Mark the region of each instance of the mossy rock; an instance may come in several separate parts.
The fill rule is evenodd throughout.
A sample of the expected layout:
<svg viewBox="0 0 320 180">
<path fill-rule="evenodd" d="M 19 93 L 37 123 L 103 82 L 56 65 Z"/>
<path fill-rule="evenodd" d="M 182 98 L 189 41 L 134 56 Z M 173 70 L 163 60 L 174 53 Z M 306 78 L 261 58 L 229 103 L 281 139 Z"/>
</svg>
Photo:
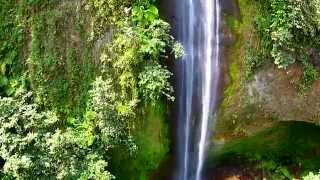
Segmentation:
<svg viewBox="0 0 320 180">
<path fill-rule="evenodd" d="M 158 102 L 157 105 L 147 107 L 145 114 L 140 120 L 140 124 L 133 133 L 134 139 L 138 149 L 137 153 L 132 155 L 126 154 L 128 152 L 121 151 L 121 148 L 113 151 L 112 156 L 111 163 L 112 171 L 117 178 L 121 180 L 147 180 L 151 174 L 159 168 L 160 164 L 166 157 L 169 151 L 169 132 L 167 118 L 167 107 L 165 102 Z"/>
<path fill-rule="evenodd" d="M 294 169 L 302 174 L 311 171 L 317 171 L 320 166 L 320 127 L 309 123 L 301 122 L 281 122 L 254 135 L 248 137 L 238 138 L 226 143 L 218 143 L 213 147 L 211 149 L 209 155 L 209 166 L 211 167 L 218 166 L 225 163 L 241 161 L 243 165 L 253 163 L 258 168 L 269 170 L 275 169 L 279 167 L 283 167 L 287 169 Z M 265 166 L 269 164 L 273 166 Z"/>
</svg>

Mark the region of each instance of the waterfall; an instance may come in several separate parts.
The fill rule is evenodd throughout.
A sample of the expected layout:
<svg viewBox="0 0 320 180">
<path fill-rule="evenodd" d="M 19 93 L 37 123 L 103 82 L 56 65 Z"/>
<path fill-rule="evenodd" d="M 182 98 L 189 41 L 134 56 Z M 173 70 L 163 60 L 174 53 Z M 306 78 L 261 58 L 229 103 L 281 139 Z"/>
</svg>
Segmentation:
<svg viewBox="0 0 320 180">
<path fill-rule="evenodd" d="M 185 48 L 185 54 L 181 61 L 176 64 L 177 71 L 178 89 L 178 134 L 177 139 L 178 153 L 178 170 L 175 179 L 182 180 L 202 180 L 202 171 L 204 163 L 206 157 L 207 141 L 210 130 L 209 126 L 213 125 L 215 120 L 215 114 L 217 107 L 219 83 L 220 77 L 220 4 L 219 0 L 177 0 L 179 4 L 176 11 L 179 22 L 177 26 L 177 38 L 181 41 Z"/>
</svg>

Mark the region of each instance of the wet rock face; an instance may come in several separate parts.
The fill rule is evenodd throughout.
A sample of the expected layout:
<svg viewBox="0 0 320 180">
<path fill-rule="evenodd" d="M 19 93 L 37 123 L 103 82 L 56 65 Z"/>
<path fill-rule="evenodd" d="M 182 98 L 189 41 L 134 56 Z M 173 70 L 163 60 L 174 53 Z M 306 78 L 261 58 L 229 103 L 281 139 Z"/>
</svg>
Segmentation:
<svg viewBox="0 0 320 180">
<path fill-rule="evenodd" d="M 269 127 L 274 123 L 280 121 L 303 121 L 318 124 L 320 119 L 320 81 L 314 82 L 312 86 L 306 90 L 301 90 L 301 83 L 303 75 L 303 68 L 298 65 L 294 65 L 286 70 L 280 69 L 271 64 L 264 66 L 251 80 L 242 84 L 239 90 L 234 92 L 234 94 L 227 94 L 233 98 L 231 103 L 229 102 L 224 106 L 220 110 L 217 127 L 218 132 L 216 137 L 222 136 L 223 138 L 232 139 L 239 136 L 246 136 L 251 135 L 265 128 Z M 226 101 L 229 99 L 225 99 L 222 101 Z M 222 135 L 226 133 L 228 135 Z"/>
<path fill-rule="evenodd" d="M 318 71 L 320 71 L 320 50 L 313 48 L 312 47 L 309 51 L 309 57 L 313 66 L 315 66 Z"/>
<path fill-rule="evenodd" d="M 213 169 L 209 172 L 208 173 L 208 179 L 206 180 L 248 180 L 263 179 L 263 174 L 260 169 L 260 171 L 255 169 L 255 168 L 238 164 L 234 164 L 230 165 L 224 165 Z"/>
<path fill-rule="evenodd" d="M 286 121 L 305 121 L 309 122 L 318 123 L 320 116 L 320 96 L 317 95 L 320 93 L 320 82 L 315 82 L 313 86 L 309 89 L 304 92 L 299 88 L 302 78 L 303 71 L 301 67 L 296 65 L 291 67 L 287 70 L 281 70 L 274 67 L 268 67 L 262 70 L 255 75 L 253 80 L 247 84 L 246 88 L 247 94 L 247 98 L 249 98 L 249 102 L 254 105 L 259 104 L 261 109 L 266 113 L 275 115 L 279 120 Z"/>
<path fill-rule="evenodd" d="M 238 2 L 237 0 L 223 0 L 222 2 L 221 0 L 222 11 L 227 14 L 232 16 L 240 20 L 240 11 L 239 7 Z"/>
</svg>

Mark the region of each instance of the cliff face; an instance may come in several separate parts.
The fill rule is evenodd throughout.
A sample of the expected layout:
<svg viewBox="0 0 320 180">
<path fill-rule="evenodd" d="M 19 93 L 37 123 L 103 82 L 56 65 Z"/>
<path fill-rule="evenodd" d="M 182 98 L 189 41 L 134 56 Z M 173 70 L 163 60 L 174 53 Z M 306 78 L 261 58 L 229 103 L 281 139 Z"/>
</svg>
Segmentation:
<svg viewBox="0 0 320 180">
<path fill-rule="evenodd" d="M 147 44 L 154 35 L 160 35 L 156 38 L 156 43 L 160 43 L 163 49 L 159 50 L 158 44 L 143 47 L 153 52 L 147 55 L 136 55 L 141 52 L 138 48 L 144 45 L 132 41 L 139 41 L 141 37 L 136 34 L 123 40 L 133 44 L 124 43 L 119 46 L 118 53 L 114 49 L 109 55 L 107 60 L 103 61 L 114 40 L 114 34 L 124 31 L 124 29 L 116 29 L 114 24 L 110 26 L 108 18 L 120 19 L 119 14 L 127 13 L 124 18 L 130 18 L 128 12 L 134 8 L 128 8 L 126 13 L 116 8 L 114 4 L 119 5 L 125 4 L 125 1 L 115 1 L 65 0 L 39 1 L 9 1 L 0 8 L 1 13 L 12 13 L 13 17 L 5 22 L 0 22 L 0 28 L 15 26 L 19 27 L 19 33 L 8 32 L 5 30 L 0 33 L 0 38 L 19 35 L 19 45 L 15 53 L 15 62 L 5 63 L 3 62 L 6 43 L 0 43 L 0 96 L 14 96 L 19 93 L 19 86 L 23 87 L 27 91 L 33 92 L 35 101 L 39 106 L 39 111 L 50 110 L 54 111 L 60 119 L 56 129 L 73 129 L 87 118 L 88 105 L 94 81 L 101 75 L 104 79 L 112 79 L 111 83 L 115 89 L 116 98 L 120 99 L 118 103 L 112 103 L 117 111 L 125 120 L 117 120 L 115 127 L 123 127 L 122 123 L 126 123 L 125 128 L 130 136 L 130 141 L 135 143 L 133 155 L 126 148 L 126 141 L 122 141 L 111 150 L 102 148 L 103 154 L 107 157 L 109 164 L 107 168 L 119 179 L 148 179 L 151 172 L 157 169 L 169 151 L 169 133 L 167 120 L 168 112 L 168 102 L 162 95 L 152 104 L 141 96 L 136 80 L 140 78 L 139 75 L 148 63 L 158 64 L 159 60 L 168 61 L 162 54 L 169 47 L 169 42 L 162 42 L 171 40 L 171 36 L 167 32 L 168 25 L 164 22 L 153 26 L 155 33 L 146 35 L 144 40 Z M 157 8 L 152 6 L 152 12 L 145 10 L 139 14 L 149 13 L 148 17 L 155 21 L 159 18 Z M 103 92 L 101 97 L 105 100 L 113 94 Z M 2 156 L 0 160 L 1 168 L 0 179 L 2 174 L 4 160 Z M 151 24 L 145 25 L 141 28 L 146 33 Z M 120 62 L 117 67 L 104 63 L 114 62 Z M 104 125 L 110 123 L 105 121 L 101 123 L 92 123 L 96 126 Z M 111 73 L 105 71 L 108 67 L 118 70 Z M 120 77 L 118 73 L 126 70 L 131 71 Z M 140 99 L 136 101 L 129 101 L 139 94 Z M 111 136 L 122 138 L 116 134 L 119 130 L 115 130 Z M 128 89 L 120 88 L 118 83 L 123 83 Z M 168 70 L 162 63 L 160 70 Z M 121 53 L 126 55 L 111 59 Z M 15 45 L 8 44 L 8 51 Z M 107 111 L 102 117 L 111 116 Z M 159 54 L 159 57 L 154 58 L 152 53 Z M 92 132 L 101 132 L 95 128 L 92 128 Z M 128 30 L 139 29 L 130 26 Z M 13 70 L 15 66 L 19 66 L 18 70 Z M 6 83 L 2 83 L 4 75 Z M 167 79 L 172 75 L 168 72 Z M 151 91 L 157 89 L 152 86 Z M 38 168 L 33 171 L 42 171 Z M 151 5 L 145 5 L 145 9 Z M 101 148 L 95 145 L 95 149 Z M 146 63 L 137 62 L 141 60 Z M 79 158 L 85 160 L 84 156 Z M 149 80 L 146 84 L 150 84 Z"/>
<path fill-rule="evenodd" d="M 250 79 L 245 78 L 247 69 L 245 59 L 248 55 L 248 44 L 253 44 L 253 48 L 258 48 L 257 33 L 255 30 L 255 17 L 257 14 L 258 5 L 257 1 L 240 0 L 237 2 L 240 12 L 240 16 L 236 17 L 225 10 L 225 35 L 226 39 L 225 50 L 225 60 L 227 64 L 225 74 L 225 87 L 216 129 L 217 137 L 222 136 L 227 133 L 229 137 L 249 135 L 270 126 L 275 122 L 284 121 L 302 121 L 314 123 L 319 123 L 320 107 L 320 99 L 318 95 L 320 90 L 320 81 L 315 81 L 308 89 L 302 89 L 301 86 L 303 79 L 303 67 L 297 63 L 290 66 L 286 69 L 279 69 L 268 59 L 264 60 L 267 62 L 256 70 Z"/>
<path fill-rule="evenodd" d="M 320 99 L 318 95 L 320 91 L 320 81 L 316 80 L 307 88 L 303 87 L 305 69 L 301 64 L 295 63 L 284 69 L 280 69 L 274 64 L 272 59 L 262 59 L 263 64 L 255 68 L 253 72 L 248 66 L 247 61 L 250 51 L 260 48 L 261 43 L 256 30 L 256 17 L 259 13 L 260 1 L 244 0 L 235 0 L 240 13 L 238 17 L 236 8 L 224 13 L 224 22 L 225 46 L 224 53 L 225 69 L 224 88 L 214 133 L 212 140 L 213 147 L 209 148 L 209 156 L 207 172 L 209 178 L 218 178 L 253 179 L 257 177 L 271 179 L 286 179 L 299 178 L 308 171 L 318 171 L 319 165 L 319 141 L 315 137 L 319 136 L 319 131 Z M 310 60 L 318 59 L 310 53 Z M 248 79 L 248 69 L 252 73 Z"/>
</svg>

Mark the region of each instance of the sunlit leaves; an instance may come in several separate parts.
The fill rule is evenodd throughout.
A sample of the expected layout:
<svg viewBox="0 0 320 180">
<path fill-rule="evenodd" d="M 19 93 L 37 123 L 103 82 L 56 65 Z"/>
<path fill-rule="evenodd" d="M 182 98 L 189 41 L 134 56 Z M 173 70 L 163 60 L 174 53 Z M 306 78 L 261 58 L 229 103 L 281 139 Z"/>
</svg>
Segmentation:
<svg viewBox="0 0 320 180">
<path fill-rule="evenodd" d="M 301 178 L 304 180 L 320 180 L 320 172 L 318 173 L 309 172 L 309 174 Z"/>
<path fill-rule="evenodd" d="M 159 18 L 159 13 L 157 7 L 156 7 L 153 5 L 152 5 L 148 7 L 142 6 L 134 6 L 132 10 L 132 17 L 134 22 L 137 23 L 138 26 L 145 26 L 151 23 Z"/>
<path fill-rule="evenodd" d="M 16 1 L 10 0 L 0 0 L 0 5 L 1 3 L 0 10 L 0 94 L 5 95 L 13 95 L 14 91 L 11 79 L 17 79 L 15 76 L 17 72 L 18 74 L 22 63 L 18 64 L 18 59 L 21 53 L 22 44 L 24 35 L 23 33 L 23 29 L 17 17 L 19 13 L 19 9 L 17 6 Z"/>
<path fill-rule="evenodd" d="M 280 68 L 285 68 L 297 61 L 301 61 L 301 57 L 305 56 L 308 49 L 312 47 L 317 48 L 320 46 L 318 38 L 316 37 L 320 30 L 320 22 L 319 24 L 320 11 L 319 0 L 266 0 L 262 0 L 265 10 L 265 14 L 256 18 L 256 23 L 258 32 L 266 49 L 269 50 L 271 56 L 274 60 L 274 63 Z"/>
<path fill-rule="evenodd" d="M 32 103 L 32 97 L 30 93 L 25 95 L 14 98 L 0 98 L 0 121 L 1 125 L 0 130 L 0 155 L 4 162 L 3 172 L 18 179 L 49 179 L 53 178 L 58 179 L 76 179 L 82 177 L 99 177 L 99 179 L 109 179 L 112 177 L 109 172 L 104 170 L 107 165 L 102 156 L 97 156 L 98 149 L 90 149 L 90 144 L 84 146 L 79 143 L 81 138 L 74 129 L 70 128 L 64 129 L 60 129 L 59 124 L 63 121 L 58 118 L 54 112 L 50 111 L 40 111 L 38 106 Z M 105 145 L 110 144 L 106 140 Z"/>
<path fill-rule="evenodd" d="M 145 67 L 144 71 L 139 75 L 139 88 L 141 93 L 146 100 L 151 102 L 152 103 L 158 102 L 162 95 L 164 95 L 170 100 L 174 100 L 174 97 L 172 96 L 173 90 L 172 86 L 170 85 L 169 80 L 172 74 L 167 70 L 160 66 L 160 65 L 157 64 L 155 65 Z"/>
</svg>

